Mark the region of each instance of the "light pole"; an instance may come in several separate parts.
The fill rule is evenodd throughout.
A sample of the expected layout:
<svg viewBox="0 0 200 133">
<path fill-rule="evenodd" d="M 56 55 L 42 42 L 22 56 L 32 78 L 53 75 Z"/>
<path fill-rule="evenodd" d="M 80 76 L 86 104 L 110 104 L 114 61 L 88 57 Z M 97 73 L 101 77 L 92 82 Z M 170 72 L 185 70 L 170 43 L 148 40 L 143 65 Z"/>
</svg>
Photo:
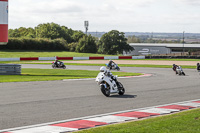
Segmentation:
<svg viewBox="0 0 200 133">
<path fill-rule="evenodd" d="M 86 30 L 86 36 L 87 34 L 87 33 L 89 25 L 89 21 L 84 21 L 84 25 Z"/>
</svg>

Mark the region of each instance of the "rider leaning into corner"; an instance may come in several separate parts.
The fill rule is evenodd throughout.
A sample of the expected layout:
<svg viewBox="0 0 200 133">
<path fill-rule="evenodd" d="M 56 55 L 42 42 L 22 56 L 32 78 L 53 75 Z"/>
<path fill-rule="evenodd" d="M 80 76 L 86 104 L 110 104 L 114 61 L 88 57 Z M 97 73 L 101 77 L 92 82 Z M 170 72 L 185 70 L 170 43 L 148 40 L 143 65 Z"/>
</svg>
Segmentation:
<svg viewBox="0 0 200 133">
<path fill-rule="evenodd" d="M 57 59 L 56 58 L 54 64 L 55 64 L 57 68 L 58 66 L 58 62 L 61 62 Z"/>
<path fill-rule="evenodd" d="M 111 70 L 112 68 L 112 64 L 116 64 L 111 60 L 109 60 L 108 66 L 109 66 Z"/>
<path fill-rule="evenodd" d="M 106 75 L 104 76 L 107 76 L 114 80 L 118 86 L 118 82 L 116 77 L 112 75 L 112 74 L 109 69 L 108 69 L 104 66 L 103 65 L 100 69 L 100 72 L 102 72 Z"/>
<path fill-rule="evenodd" d="M 173 68 L 172 66 L 173 71 L 175 71 L 176 73 L 177 75 L 177 73 L 176 68 L 177 70 L 178 65 L 173 64 Z"/>
<path fill-rule="evenodd" d="M 197 69 L 200 73 L 200 63 L 197 63 Z"/>
</svg>

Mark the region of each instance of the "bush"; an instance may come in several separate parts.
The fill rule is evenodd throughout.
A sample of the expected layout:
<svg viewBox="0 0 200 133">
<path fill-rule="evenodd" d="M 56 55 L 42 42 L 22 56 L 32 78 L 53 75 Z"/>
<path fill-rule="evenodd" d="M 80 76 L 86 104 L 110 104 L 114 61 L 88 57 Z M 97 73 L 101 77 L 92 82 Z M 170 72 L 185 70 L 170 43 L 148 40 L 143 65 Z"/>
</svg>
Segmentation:
<svg viewBox="0 0 200 133">
<path fill-rule="evenodd" d="M 67 51 L 69 50 L 68 47 L 66 40 L 65 40 L 61 38 L 52 40 L 50 39 L 39 38 L 35 39 L 29 38 L 10 38 L 7 45 L 4 45 L 0 46 L 0 49 L 18 50 L 67 50 Z"/>
</svg>

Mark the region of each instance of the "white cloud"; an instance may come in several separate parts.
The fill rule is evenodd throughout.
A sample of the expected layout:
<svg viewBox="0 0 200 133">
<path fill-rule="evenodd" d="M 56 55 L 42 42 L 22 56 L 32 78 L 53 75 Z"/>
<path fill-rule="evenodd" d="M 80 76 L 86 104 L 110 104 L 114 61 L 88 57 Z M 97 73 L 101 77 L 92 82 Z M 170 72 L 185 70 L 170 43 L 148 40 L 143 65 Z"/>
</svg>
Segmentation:
<svg viewBox="0 0 200 133">
<path fill-rule="evenodd" d="M 198 0 L 174 0 L 176 1 L 183 4 L 187 4 L 193 6 L 200 6 L 200 1 Z"/>
<path fill-rule="evenodd" d="M 10 7 L 9 16 L 10 27 L 15 28 L 23 26 L 28 27 L 34 27 L 41 23 L 54 22 L 59 24 L 64 25 L 75 30 L 84 30 L 83 22 L 88 19 L 90 24 L 89 29 L 91 31 L 108 31 L 113 29 L 125 31 L 157 31 L 162 32 L 169 31 L 169 28 L 173 32 L 184 27 L 190 29 L 195 29 L 194 32 L 197 32 L 197 29 L 200 28 L 196 23 L 200 23 L 200 9 L 196 5 L 200 4 L 200 2 L 196 0 L 169 0 L 167 1 L 155 0 L 102 0 L 39 0 L 9 0 Z"/>
</svg>

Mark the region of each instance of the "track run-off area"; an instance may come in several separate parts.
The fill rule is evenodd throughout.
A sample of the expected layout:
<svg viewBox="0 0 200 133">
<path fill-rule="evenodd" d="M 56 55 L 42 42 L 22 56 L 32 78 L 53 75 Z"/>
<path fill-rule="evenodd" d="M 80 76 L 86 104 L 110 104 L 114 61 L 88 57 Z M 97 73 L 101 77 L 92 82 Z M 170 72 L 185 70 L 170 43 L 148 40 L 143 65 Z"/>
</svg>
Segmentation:
<svg viewBox="0 0 200 133">
<path fill-rule="evenodd" d="M 124 96 L 112 95 L 109 97 L 104 97 L 94 79 L 84 80 L 73 80 L 51 81 L 27 82 L 0 83 L 1 87 L 0 88 L 0 130 L 20 127 L 51 122 L 72 119 L 83 117 L 122 111 L 126 110 L 130 110 L 168 104 L 200 99 L 200 74 L 194 69 L 183 69 L 187 76 L 179 76 L 174 73 L 171 68 L 147 68 L 125 67 L 121 67 L 121 71 L 128 72 L 144 73 L 151 74 L 151 76 L 144 77 L 122 78 L 117 79 L 124 85 L 126 91 Z M 73 66 L 69 65 L 66 69 L 89 70 L 99 70 L 100 66 Z M 51 65 L 23 64 L 21 68 L 31 68 L 52 69 Z"/>
</svg>

